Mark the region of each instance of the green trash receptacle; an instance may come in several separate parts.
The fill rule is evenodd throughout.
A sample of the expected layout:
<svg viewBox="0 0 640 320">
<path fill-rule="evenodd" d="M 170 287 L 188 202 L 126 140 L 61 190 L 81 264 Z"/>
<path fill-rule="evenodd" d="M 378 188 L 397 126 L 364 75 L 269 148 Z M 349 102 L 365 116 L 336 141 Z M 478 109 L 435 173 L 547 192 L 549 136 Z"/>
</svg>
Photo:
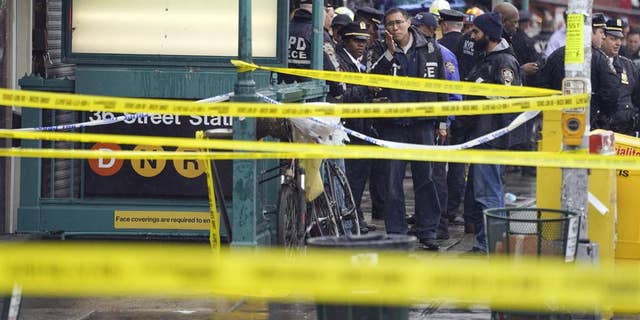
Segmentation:
<svg viewBox="0 0 640 320">
<path fill-rule="evenodd" d="M 515 256 L 545 256 L 554 257 L 570 262 L 575 261 L 579 237 L 580 221 L 580 215 L 573 212 L 553 209 L 531 208 L 498 208 L 484 210 L 484 219 L 488 253 Z M 500 320 L 561 319 L 571 319 L 571 315 L 555 312 L 551 310 L 535 311 L 503 311 L 493 310 L 491 318 Z"/>
<path fill-rule="evenodd" d="M 355 250 L 355 254 L 363 254 L 381 251 L 395 250 L 396 251 L 413 251 L 417 242 L 417 238 L 413 236 L 377 233 L 367 234 L 368 235 L 333 237 L 319 237 L 309 239 L 307 243 L 309 247 L 341 249 L 348 249 Z M 406 306 L 391 306 L 382 304 L 382 299 L 380 305 L 369 305 L 353 304 L 346 302 L 343 304 L 316 304 L 317 320 L 408 320 L 409 316 L 409 308 Z"/>
</svg>

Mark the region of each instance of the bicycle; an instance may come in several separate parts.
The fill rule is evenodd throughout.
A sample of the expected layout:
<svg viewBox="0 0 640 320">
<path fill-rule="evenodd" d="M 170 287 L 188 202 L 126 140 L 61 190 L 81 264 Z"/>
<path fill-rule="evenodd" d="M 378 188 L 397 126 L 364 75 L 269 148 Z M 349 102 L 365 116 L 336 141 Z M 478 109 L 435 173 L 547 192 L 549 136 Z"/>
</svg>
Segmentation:
<svg viewBox="0 0 640 320">
<path fill-rule="evenodd" d="M 354 200 L 345 173 L 332 161 L 323 161 L 320 166 L 321 174 L 323 178 L 323 192 L 318 196 L 307 203 L 305 185 L 307 176 L 299 161 L 294 158 L 277 167 L 262 172 L 262 175 L 280 168 L 280 189 L 278 197 L 278 206 L 276 212 L 276 236 L 277 244 L 289 248 L 303 247 L 307 238 L 321 236 L 339 236 L 351 233 L 360 235 L 360 229 Z M 274 176 L 260 181 L 260 183 L 274 179 L 279 176 Z"/>
</svg>

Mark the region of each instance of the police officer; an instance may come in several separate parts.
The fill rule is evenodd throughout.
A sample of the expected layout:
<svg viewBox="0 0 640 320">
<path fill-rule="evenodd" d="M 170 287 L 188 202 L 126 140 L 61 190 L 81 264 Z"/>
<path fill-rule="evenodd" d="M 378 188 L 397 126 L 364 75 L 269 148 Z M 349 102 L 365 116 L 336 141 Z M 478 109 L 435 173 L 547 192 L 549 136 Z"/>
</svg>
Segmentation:
<svg viewBox="0 0 640 320">
<path fill-rule="evenodd" d="M 436 185 L 441 212 L 441 217 L 437 232 L 437 239 L 442 240 L 449 239 L 448 227 L 449 221 L 448 211 L 446 205 L 448 201 L 447 170 L 446 171 L 447 163 L 443 162 L 433 162 L 433 179 Z M 433 38 L 438 25 L 437 20 L 434 15 L 428 12 L 422 12 L 415 15 L 412 21 L 412 25 L 416 27 L 419 31 L 428 38 Z M 459 81 L 458 64 L 456 56 L 442 44 L 438 43 L 438 47 L 441 52 L 445 69 L 445 76 L 447 80 L 455 81 Z M 437 130 L 437 142 L 442 145 L 447 143 L 449 125 L 450 121 L 445 122 L 439 122 Z M 460 94 L 449 94 L 449 101 L 459 101 L 463 99 Z M 444 9 L 440 11 L 441 20 L 446 11 L 453 11 Z"/>
<path fill-rule="evenodd" d="M 372 57 L 371 73 L 408 77 L 444 79 L 445 75 L 441 53 L 435 40 L 426 38 L 411 25 L 411 18 L 407 12 L 399 8 L 392 8 L 385 13 L 385 38 L 370 50 Z M 436 230 L 440 217 L 440 208 L 432 175 L 432 166 L 430 162 L 411 161 L 411 167 L 415 198 L 416 235 L 426 250 L 438 250 L 439 246 L 436 241 Z M 386 181 L 388 186 L 384 213 L 386 232 L 391 233 L 407 234 L 408 228 L 406 217 L 403 184 L 407 162 L 403 160 L 387 160 Z M 422 118 L 389 118 L 376 120 L 376 128 L 384 140 L 429 145 L 434 145 L 435 118 L 420 117 Z M 382 93 L 392 102 L 445 101 L 449 99 L 446 94 L 405 90 L 385 89 Z"/>
<path fill-rule="evenodd" d="M 612 64 L 601 49 L 605 36 L 606 21 L 604 15 L 600 13 L 594 13 L 592 20 L 592 40 L 591 83 L 592 93 L 590 110 L 591 110 L 590 120 L 592 129 L 601 128 L 609 128 L 608 119 L 613 109 L 611 107 L 613 101 L 617 101 L 618 97 L 618 85 L 619 81 Z M 565 75 L 564 63 L 565 51 L 565 47 L 560 47 L 549 56 L 540 73 L 541 86 L 548 88 L 562 90 L 562 81 Z"/>
<path fill-rule="evenodd" d="M 289 26 L 288 68 L 292 68 L 309 69 L 311 65 L 313 29 L 312 18 L 312 0 L 300 0 L 299 8 L 295 10 Z M 323 38 L 323 70 L 338 71 L 339 69 L 333 41 L 325 28 Z M 343 91 L 343 84 L 329 83 L 330 91 L 327 99 L 333 102 L 340 101 Z M 278 74 L 279 82 L 290 83 L 308 81 L 311 79 L 292 75 Z M 325 3 L 330 6 L 330 1 Z"/>
<path fill-rule="evenodd" d="M 440 17 L 440 24 L 442 31 L 443 36 L 437 41 L 451 51 L 455 51 L 456 44 L 459 42 L 462 36 L 462 32 L 464 15 L 460 12 L 455 10 L 447 9 L 443 9 L 439 11 Z"/>
<path fill-rule="evenodd" d="M 606 22 L 606 37 L 603 44 L 603 51 L 608 56 L 614 67 L 617 77 L 617 85 L 619 93 L 618 98 L 613 106 L 614 110 L 609 110 L 609 129 L 616 132 L 634 136 L 638 136 L 638 128 L 637 124 L 638 112 L 638 106 L 640 106 L 640 86 L 638 69 L 631 60 L 623 56 L 619 55 L 619 51 L 623 36 L 623 24 L 621 19 L 611 19 Z"/>
<path fill-rule="evenodd" d="M 369 38 L 367 24 L 363 21 L 348 24 L 341 28 L 341 40 L 336 47 L 336 51 L 341 70 L 347 72 L 366 73 L 366 66 L 363 58 Z M 359 218 L 361 233 L 365 233 L 375 230 L 375 225 L 366 222 L 361 209 L 361 203 L 364 189 L 368 179 L 370 177 L 374 161 L 373 159 L 345 159 L 345 163 L 346 173 L 356 205 L 357 213 Z M 348 103 L 365 103 L 371 101 L 371 95 L 368 87 L 356 85 L 347 84 L 343 98 L 343 102 Z M 367 135 L 376 137 L 377 133 L 373 127 L 373 122 L 371 118 L 351 118 L 343 120 L 345 127 Z M 352 136 L 350 144 L 368 144 L 368 143 Z"/>
<path fill-rule="evenodd" d="M 474 27 L 470 31 L 475 44 L 475 50 L 485 54 L 482 62 L 473 69 L 467 77 L 467 81 L 520 86 L 521 82 L 519 64 L 508 42 L 502 36 L 502 17 L 497 11 L 478 16 L 474 21 Z M 483 221 L 483 210 L 489 208 L 498 208 L 504 206 L 504 193 L 503 166 L 492 164 L 471 164 L 468 173 L 464 210 L 465 214 L 465 221 L 474 224 L 476 235 L 476 244 L 471 252 L 486 252 L 487 249 Z M 508 125 L 515 116 L 511 114 L 493 114 L 487 115 L 457 117 L 463 124 L 467 139 L 473 139 Z M 510 147 L 509 135 L 484 143 L 481 147 L 487 149 L 505 149 Z M 468 97 L 472 99 L 483 99 L 483 97 Z"/>
</svg>

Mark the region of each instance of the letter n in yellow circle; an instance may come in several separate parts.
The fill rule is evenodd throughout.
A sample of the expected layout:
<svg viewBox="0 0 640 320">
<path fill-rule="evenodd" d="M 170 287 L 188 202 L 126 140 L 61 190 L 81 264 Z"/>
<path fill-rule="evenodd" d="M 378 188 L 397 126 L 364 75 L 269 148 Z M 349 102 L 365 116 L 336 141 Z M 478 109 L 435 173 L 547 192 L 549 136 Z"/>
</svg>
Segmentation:
<svg viewBox="0 0 640 320">
<path fill-rule="evenodd" d="M 184 159 L 174 159 L 173 162 L 176 171 L 182 176 L 186 178 L 195 178 L 199 176 L 204 173 L 205 169 L 202 160 Z M 185 148 L 179 147 L 175 152 L 194 152 L 200 150 L 193 148 Z"/>
<path fill-rule="evenodd" d="M 164 169 L 166 165 L 166 160 L 162 159 L 131 159 L 131 165 L 134 171 L 140 175 L 149 178 L 154 177 L 161 173 Z M 137 145 L 133 150 L 136 151 L 152 151 L 156 152 L 165 150 L 160 146 Z"/>
</svg>

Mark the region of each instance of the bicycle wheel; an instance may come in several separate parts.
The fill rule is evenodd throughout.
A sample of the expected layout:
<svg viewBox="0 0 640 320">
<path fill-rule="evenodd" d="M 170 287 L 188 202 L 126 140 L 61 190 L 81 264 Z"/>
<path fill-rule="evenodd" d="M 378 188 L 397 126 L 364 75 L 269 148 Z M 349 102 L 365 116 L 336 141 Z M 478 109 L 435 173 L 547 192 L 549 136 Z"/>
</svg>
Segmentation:
<svg viewBox="0 0 640 320">
<path fill-rule="evenodd" d="M 300 235 L 303 234 L 304 228 L 301 223 L 302 215 L 305 213 L 301 211 L 307 208 L 302 209 L 304 202 L 300 202 L 300 199 L 304 199 L 304 195 L 300 195 L 301 191 L 293 186 L 285 183 L 281 185 L 281 189 L 279 194 L 279 198 L 277 214 L 277 244 L 288 248 L 300 247 L 303 242 Z"/>
<path fill-rule="evenodd" d="M 326 193 L 323 193 L 312 202 L 312 220 L 309 225 L 309 236 L 338 236 L 339 234 L 338 224 L 335 218 L 335 216 L 327 198 Z"/>
<path fill-rule="evenodd" d="M 332 211 L 335 215 L 334 219 L 338 222 L 339 234 L 343 235 L 351 233 L 359 235 L 360 233 L 359 221 L 355 201 L 345 173 L 336 163 L 327 160 L 323 166 L 324 173 L 325 189 Z"/>
</svg>

